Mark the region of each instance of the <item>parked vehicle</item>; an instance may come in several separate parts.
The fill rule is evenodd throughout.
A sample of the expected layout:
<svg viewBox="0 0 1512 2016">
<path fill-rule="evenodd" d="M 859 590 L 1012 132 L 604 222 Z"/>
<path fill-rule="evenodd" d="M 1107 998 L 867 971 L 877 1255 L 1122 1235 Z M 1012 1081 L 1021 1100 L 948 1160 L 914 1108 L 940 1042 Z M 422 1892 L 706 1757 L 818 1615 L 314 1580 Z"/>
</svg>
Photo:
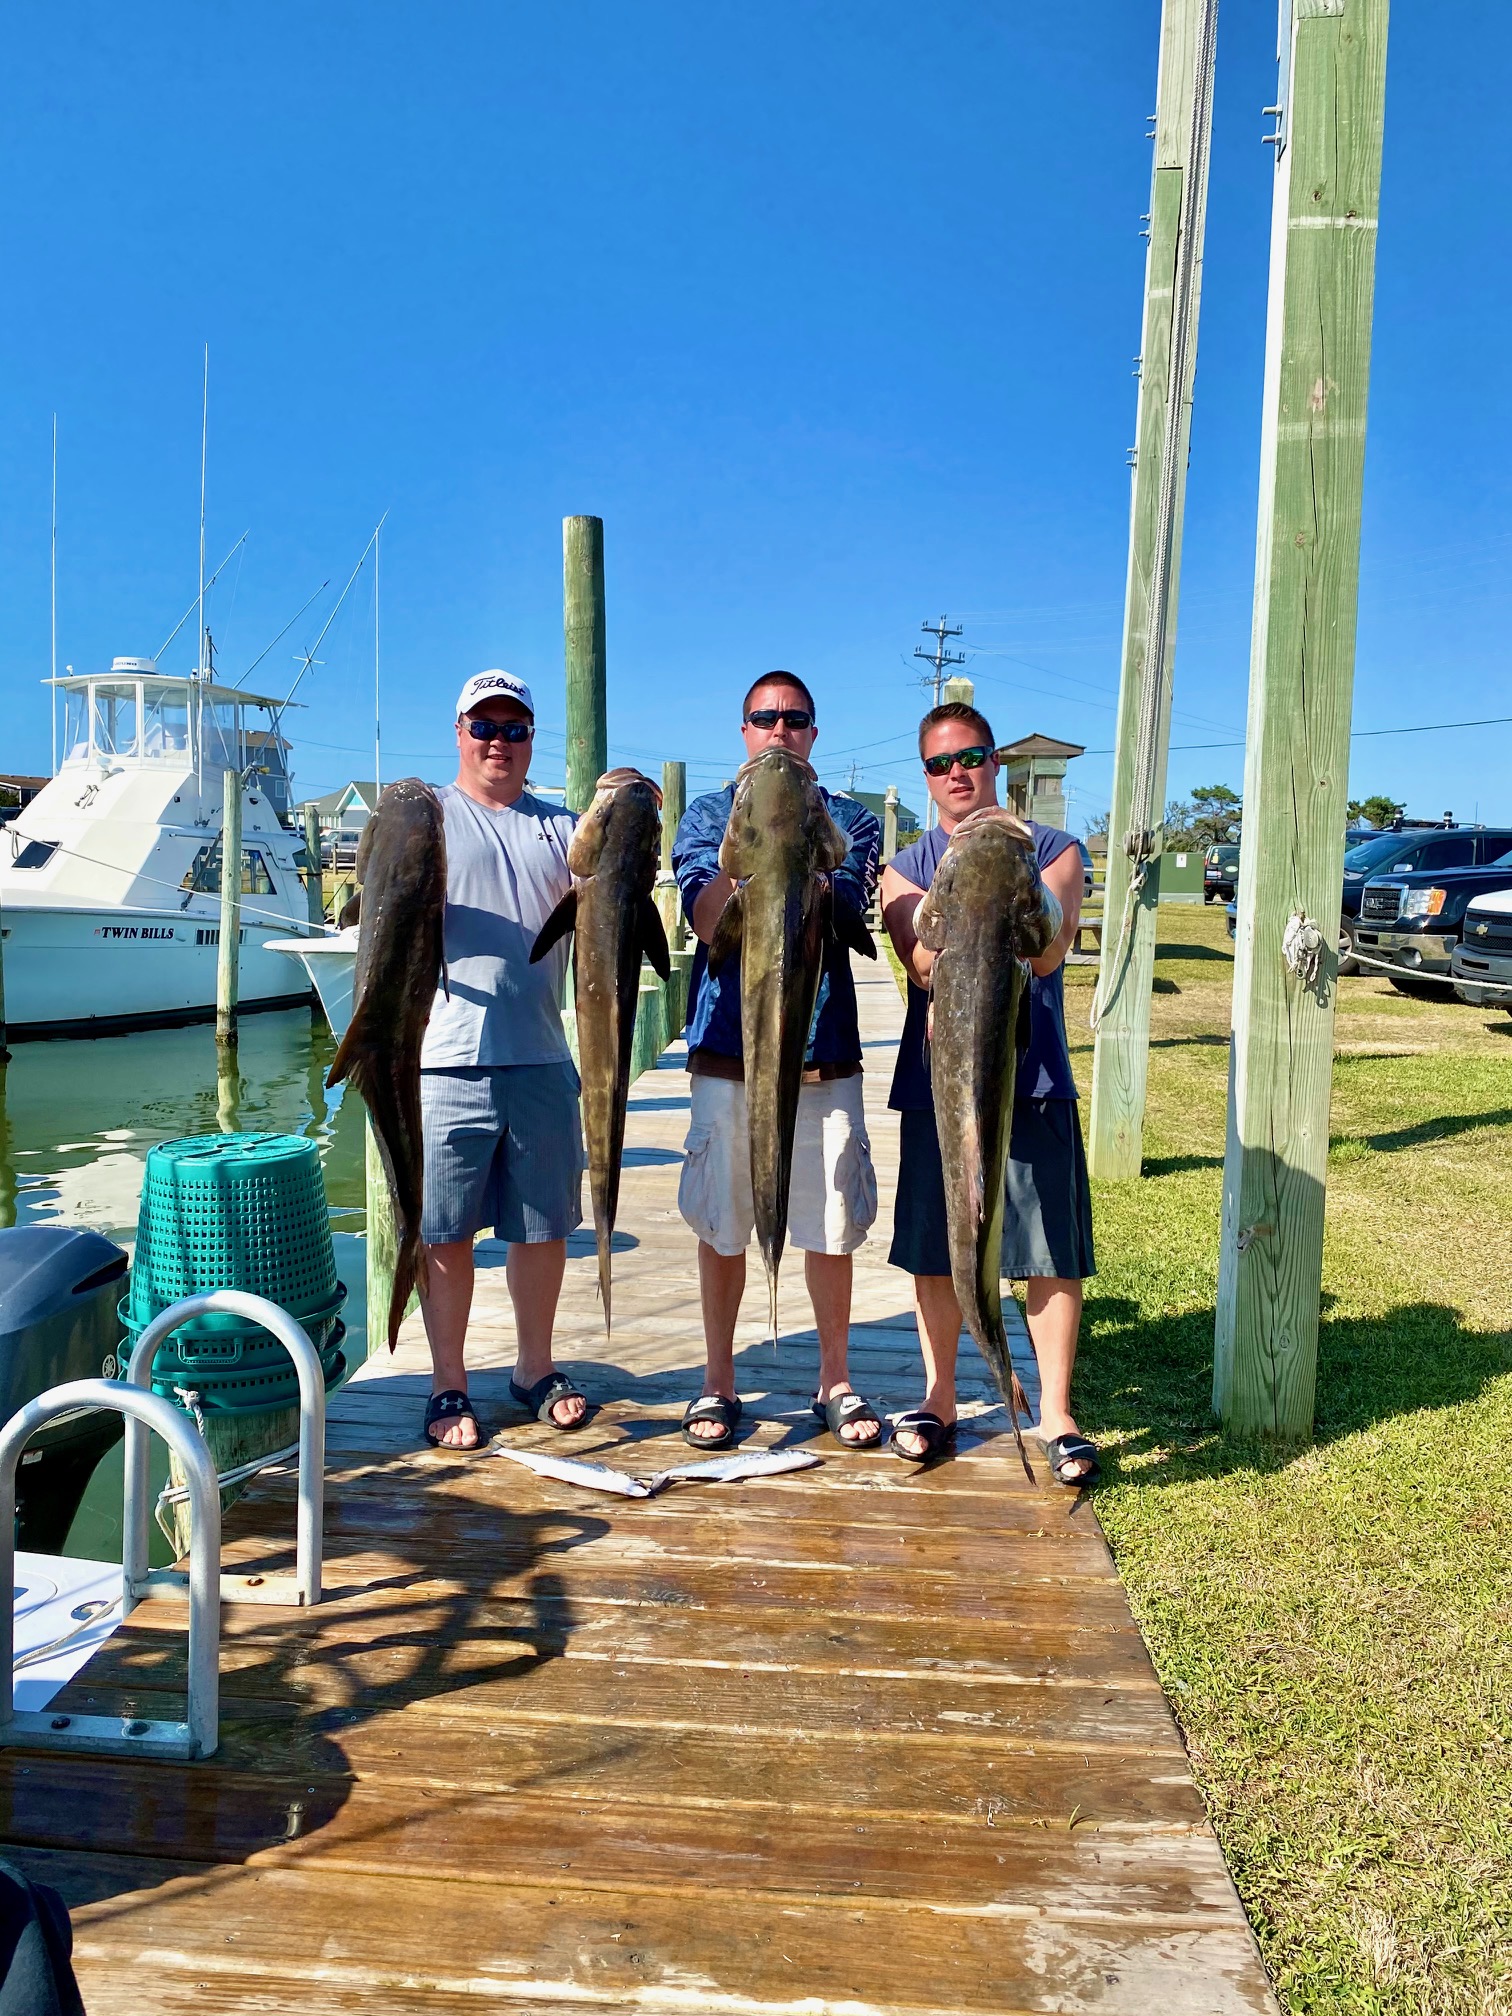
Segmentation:
<svg viewBox="0 0 1512 2016">
<path fill-rule="evenodd" d="M 335 870 L 354 868 L 361 835 L 360 830 L 349 830 L 343 829 L 323 834 L 321 841 L 321 863 L 323 868 Z"/>
<path fill-rule="evenodd" d="M 1356 958 L 1369 970 L 1385 970 L 1397 990 L 1409 993 L 1443 992 L 1451 979 L 1453 955 L 1460 943 L 1466 911 L 1472 899 L 1512 888 L 1512 833 L 1477 832 L 1446 836 L 1473 848 L 1479 859 L 1464 865 L 1422 866 L 1371 879 L 1365 883 L 1353 935 Z M 1501 849 L 1496 858 L 1487 858 L 1493 845 Z"/>
<path fill-rule="evenodd" d="M 1219 843 L 1208 847 L 1204 858 L 1203 889 L 1204 901 L 1208 903 L 1232 900 L 1236 894 L 1240 849 L 1238 843 Z"/>
<path fill-rule="evenodd" d="M 1402 826 L 1370 836 L 1345 849 L 1339 944 L 1339 973 L 1344 974 L 1361 970 L 1357 957 L 1364 893 L 1370 884 L 1385 877 L 1422 872 L 1459 871 L 1494 863 L 1512 847 L 1512 828 L 1486 828 L 1466 826 L 1412 827 Z M 1391 899 L 1382 896 L 1379 913 L 1365 924 L 1374 934 L 1396 918 Z M 1445 953 L 1442 970 L 1448 975 L 1448 957 Z"/>
<path fill-rule="evenodd" d="M 1455 993 L 1461 1000 L 1478 1007 L 1500 1007 L 1512 1014 L 1512 888 L 1473 898 L 1466 909 L 1460 941 L 1452 953 L 1451 970 Z"/>
</svg>

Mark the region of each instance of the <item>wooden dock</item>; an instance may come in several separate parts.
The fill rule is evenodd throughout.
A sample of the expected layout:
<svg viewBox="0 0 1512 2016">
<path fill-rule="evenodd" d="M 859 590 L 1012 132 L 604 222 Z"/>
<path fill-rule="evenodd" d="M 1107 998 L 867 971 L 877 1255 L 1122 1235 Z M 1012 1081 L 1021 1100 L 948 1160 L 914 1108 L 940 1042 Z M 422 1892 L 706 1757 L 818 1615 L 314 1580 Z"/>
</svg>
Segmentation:
<svg viewBox="0 0 1512 2016">
<path fill-rule="evenodd" d="M 325 1604 L 310 1613 L 237 1606 L 224 1612 L 221 1752 L 194 1767 L 0 1755 L 5 1838 L 30 1872 L 59 1886 L 74 1912 L 77 1966 L 90 2016 L 460 2012 L 871 2016 L 871 2012 L 1201 2012 L 1274 2011 L 1260 1961 L 1089 1502 L 1025 1482 L 979 1361 L 960 1456 L 928 1474 L 819 1439 L 820 1469 L 630 1502 L 540 1480 L 495 1456 L 459 1461 L 418 1445 L 427 1359 L 413 1323 L 396 1358 L 369 1364 L 332 1407 Z M 576 1438 L 520 1424 L 508 1439 L 649 1472 L 689 1455 L 672 1430 L 702 1366 L 693 1245 L 675 1210 L 688 1093 L 677 1051 L 635 1085 L 616 1265 L 616 1335 L 604 1345 L 587 1238 L 576 1239 L 560 1335 L 603 1410 Z M 857 1268 L 854 1379 L 892 1410 L 917 1401 L 917 1353 L 904 1278 L 886 1267 L 897 1129 L 884 1110 L 901 1004 L 885 970 L 861 988 L 882 1219 Z M 796 1255 L 784 1272 L 782 1348 L 761 1341 L 765 1293 L 754 1265 L 739 1364 L 757 1447 L 809 1440 L 814 1348 Z M 126 1715 L 170 1713 L 183 1673 L 183 1612 L 146 1604 L 57 1705 Z M 227 1556 L 274 1571 L 292 1561 L 292 1479 L 268 1477 L 230 1515 Z M 517 1421 L 503 1396 L 512 1352 L 501 1250 L 484 1247 L 475 1336 L 489 1426 Z"/>
</svg>

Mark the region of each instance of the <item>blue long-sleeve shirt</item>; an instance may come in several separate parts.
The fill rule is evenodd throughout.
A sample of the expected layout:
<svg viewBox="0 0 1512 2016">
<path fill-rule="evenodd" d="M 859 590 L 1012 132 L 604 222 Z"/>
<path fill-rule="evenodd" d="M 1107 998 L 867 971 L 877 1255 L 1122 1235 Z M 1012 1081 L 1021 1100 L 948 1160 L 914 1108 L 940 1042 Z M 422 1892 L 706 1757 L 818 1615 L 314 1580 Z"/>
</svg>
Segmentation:
<svg viewBox="0 0 1512 2016">
<path fill-rule="evenodd" d="M 855 992 L 848 949 L 833 941 L 827 945 L 806 1060 L 808 1066 L 858 1068 L 862 1059 Z M 707 947 L 698 940 L 691 974 L 686 1038 L 690 1060 L 699 1049 L 736 1060 L 742 1057 L 739 956 L 731 957 L 716 979 L 707 973 Z M 674 840 L 672 861 L 689 926 L 697 899 L 720 872 L 718 857 L 734 800 L 734 784 L 698 798 L 687 808 Z M 849 841 L 848 855 L 832 875 L 835 898 L 862 914 L 868 909 L 876 882 L 881 834 L 878 819 L 857 800 L 820 789 L 831 818 Z"/>
</svg>

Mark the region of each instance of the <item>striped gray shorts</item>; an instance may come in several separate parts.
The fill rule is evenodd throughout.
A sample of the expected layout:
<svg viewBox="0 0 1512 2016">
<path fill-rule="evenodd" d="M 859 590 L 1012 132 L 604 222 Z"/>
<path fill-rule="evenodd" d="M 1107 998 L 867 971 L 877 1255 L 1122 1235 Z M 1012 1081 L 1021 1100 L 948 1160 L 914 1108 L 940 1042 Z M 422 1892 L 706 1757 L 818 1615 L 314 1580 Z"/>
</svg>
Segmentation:
<svg viewBox="0 0 1512 2016">
<path fill-rule="evenodd" d="M 496 1238 L 511 1243 L 540 1243 L 564 1238 L 582 1223 L 581 1176 L 585 1167 L 578 1106 L 579 1077 L 571 1061 L 544 1064 L 426 1070 L 421 1073 L 424 1168 L 422 1239 L 429 1245 L 467 1240 L 491 1223 Z"/>
</svg>

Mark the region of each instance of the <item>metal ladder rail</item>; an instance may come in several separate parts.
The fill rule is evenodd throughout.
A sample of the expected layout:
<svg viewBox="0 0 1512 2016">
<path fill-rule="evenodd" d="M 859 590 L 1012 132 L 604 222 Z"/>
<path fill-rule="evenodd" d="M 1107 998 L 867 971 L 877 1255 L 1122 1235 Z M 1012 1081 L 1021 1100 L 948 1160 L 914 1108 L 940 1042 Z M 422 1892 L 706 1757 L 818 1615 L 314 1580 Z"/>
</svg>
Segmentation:
<svg viewBox="0 0 1512 2016">
<path fill-rule="evenodd" d="M 296 1367 L 300 1391 L 300 1415 L 295 1577 L 220 1576 L 220 1600 L 313 1606 L 321 1601 L 325 1446 L 325 1382 L 319 1356 L 305 1329 L 289 1313 L 263 1298 L 238 1290 L 218 1290 L 183 1299 L 152 1319 L 139 1334 L 125 1377 L 134 1388 L 149 1390 L 156 1348 L 180 1325 L 200 1315 L 220 1313 L 240 1316 L 267 1329 L 288 1349 Z M 192 1578 L 173 1568 L 149 1570 L 149 1493 L 147 1435 L 141 1426 L 129 1419 L 125 1439 L 124 1608 L 126 1614 L 143 1598 L 181 1596 Z M 191 1556 L 198 1554 L 198 1525 L 191 1525 Z"/>
<path fill-rule="evenodd" d="M 0 1429 L 0 1672 L 5 1676 L 0 1701 L 0 1744 L 35 1749 L 192 1759 L 211 1756 L 218 1746 L 218 1704 L 220 1520 L 219 1489 L 214 1463 L 194 1421 L 166 1399 L 115 1380 L 96 1378 L 61 1384 L 27 1403 Z M 188 1487 L 195 1544 L 189 1582 L 188 1677 L 185 1723 L 14 1709 L 14 1638 L 16 1477 L 24 1445 L 38 1428 L 63 1414 L 100 1408 L 121 1413 L 144 1444 L 149 1430 L 161 1436 L 182 1462 Z M 122 1613 L 130 1609 L 128 1582 L 123 1568 Z"/>
</svg>

